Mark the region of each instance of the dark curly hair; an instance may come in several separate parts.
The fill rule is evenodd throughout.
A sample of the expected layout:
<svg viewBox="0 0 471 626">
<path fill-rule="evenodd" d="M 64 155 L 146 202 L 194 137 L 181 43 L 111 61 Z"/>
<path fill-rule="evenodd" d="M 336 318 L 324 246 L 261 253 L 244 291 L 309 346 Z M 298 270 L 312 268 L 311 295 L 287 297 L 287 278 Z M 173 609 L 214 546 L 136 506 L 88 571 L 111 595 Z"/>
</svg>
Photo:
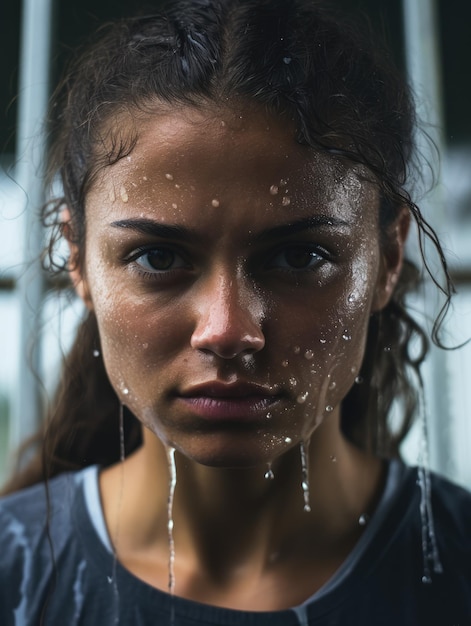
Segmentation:
<svg viewBox="0 0 471 626">
<path fill-rule="evenodd" d="M 61 209 L 67 205 L 71 216 L 69 236 L 78 245 L 83 262 L 85 223 L 84 207 L 88 189 L 100 169 L 120 160 L 133 149 L 136 137 L 123 135 L 112 119 L 124 110 L 157 110 L 161 107 L 237 106 L 240 102 L 253 102 L 278 115 L 295 119 L 295 141 L 364 166 L 379 189 L 382 245 L 388 246 L 388 229 L 406 206 L 418 225 L 421 251 L 424 237 L 431 238 L 442 259 L 447 304 L 451 296 L 452 287 L 439 241 L 408 192 L 413 179 L 415 112 L 408 86 L 379 42 L 365 31 L 315 0 L 170 0 L 154 12 L 103 26 L 89 45 L 77 56 L 56 92 L 51 110 L 50 178 L 60 175 L 64 194 L 43 208 L 44 223 L 54 228 L 49 252 L 54 253 L 57 236 L 61 236 Z M 391 301 L 384 310 L 371 316 L 365 357 L 360 375 L 363 383 L 354 385 L 342 404 L 342 427 L 346 436 L 359 446 L 381 455 L 398 456 L 399 446 L 411 426 L 417 402 L 419 368 L 427 351 L 427 336 L 409 314 L 404 303 L 408 294 L 417 287 L 420 272 L 406 261 Z M 93 312 L 83 321 L 63 370 L 63 375 L 48 419 L 33 441 L 42 445 L 48 476 L 95 463 L 107 465 L 119 459 L 117 419 L 119 402 L 109 382 L 101 359 L 92 356 L 100 341 Z M 140 423 L 126 412 L 126 450 L 131 451 L 140 444 Z M 23 485 L 43 479 L 39 453 L 15 484 Z M 398 403 L 402 419 L 392 427 L 389 419 L 393 403 Z M 68 269 L 52 253 L 48 267 L 59 272 Z M 434 333 L 442 321 L 439 315 Z"/>
</svg>

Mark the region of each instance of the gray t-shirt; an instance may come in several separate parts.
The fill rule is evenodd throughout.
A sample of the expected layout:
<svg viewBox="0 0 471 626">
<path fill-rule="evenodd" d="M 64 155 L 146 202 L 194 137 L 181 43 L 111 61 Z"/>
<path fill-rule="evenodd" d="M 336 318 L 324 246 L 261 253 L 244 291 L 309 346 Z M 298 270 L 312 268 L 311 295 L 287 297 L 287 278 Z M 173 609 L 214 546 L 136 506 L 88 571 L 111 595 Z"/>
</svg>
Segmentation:
<svg viewBox="0 0 471 626">
<path fill-rule="evenodd" d="M 423 521 L 419 512 L 421 497 L 417 471 L 394 461 L 389 467 L 388 477 L 382 499 L 355 548 L 330 581 L 301 606 L 274 612 L 240 611 L 215 607 L 175 597 L 154 588 L 132 575 L 114 559 L 104 523 L 97 487 L 98 468 L 93 467 L 74 474 L 64 474 L 50 481 L 47 496 L 44 485 L 39 485 L 0 500 L 0 626 L 36 626 L 40 624 L 59 626 L 113 626 L 117 624 L 137 626 L 237 626 L 307 626 L 471 626 L 471 494 L 433 475 L 431 485 L 434 527 L 443 573 L 432 574 L 432 584 L 424 584 Z"/>
</svg>

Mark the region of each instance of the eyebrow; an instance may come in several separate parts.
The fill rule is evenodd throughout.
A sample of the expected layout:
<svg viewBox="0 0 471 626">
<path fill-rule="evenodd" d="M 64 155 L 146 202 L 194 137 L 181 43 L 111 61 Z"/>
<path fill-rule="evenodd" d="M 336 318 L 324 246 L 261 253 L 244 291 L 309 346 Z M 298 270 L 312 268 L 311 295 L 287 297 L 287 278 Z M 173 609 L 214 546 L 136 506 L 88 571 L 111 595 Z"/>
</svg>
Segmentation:
<svg viewBox="0 0 471 626">
<path fill-rule="evenodd" d="M 343 220 L 330 216 L 320 215 L 311 216 L 285 224 L 278 225 L 265 230 L 255 236 L 255 241 L 261 243 L 266 241 L 288 237 L 301 232 L 323 227 L 330 227 L 334 228 L 343 227 L 350 227 L 349 223 Z"/>
<path fill-rule="evenodd" d="M 141 219 L 132 219 L 120 220 L 112 222 L 111 225 L 113 227 L 132 230 L 148 235 L 154 236 L 154 237 L 178 239 L 184 241 L 195 240 L 196 232 L 182 226 L 170 224 L 162 224 L 149 219 L 139 218 Z"/>
<path fill-rule="evenodd" d="M 347 222 L 331 216 L 321 215 L 311 216 L 285 224 L 275 226 L 262 231 L 254 236 L 254 242 L 261 243 L 291 236 L 298 233 L 322 227 L 331 227 L 335 228 L 349 226 L 351 225 Z M 171 224 L 162 224 L 150 219 L 140 218 L 138 219 L 128 219 L 115 221 L 111 223 L 112 227 L 131 230 L 156 237 L 171 239 L 176 239 L 189 242 L 195 240 L 199 234 L 197 231 L 179 225 Z"/>
</svg>

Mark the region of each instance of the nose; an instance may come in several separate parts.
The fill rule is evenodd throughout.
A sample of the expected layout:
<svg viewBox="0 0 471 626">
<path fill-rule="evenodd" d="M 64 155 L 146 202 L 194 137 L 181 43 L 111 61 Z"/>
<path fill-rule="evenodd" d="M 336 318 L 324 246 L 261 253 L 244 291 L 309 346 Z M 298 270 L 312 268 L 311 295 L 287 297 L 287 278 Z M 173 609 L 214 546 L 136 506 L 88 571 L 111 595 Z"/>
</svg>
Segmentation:
<svg viewBox="0 0 471 626">
<path fill-rule="evenodd" d="M 241 278 L 219 276 L 201 289 L 196 306 L 197 319 L 191 339 L 192 348 L 213 354 L 225 359 L 231 359 L 243 354 L 251 354 L 259 351 L 265 346 L 265 339 L 262 329 L 262 321 L 264 313 L 264 308 L 260 295 Z"/>
</svg>

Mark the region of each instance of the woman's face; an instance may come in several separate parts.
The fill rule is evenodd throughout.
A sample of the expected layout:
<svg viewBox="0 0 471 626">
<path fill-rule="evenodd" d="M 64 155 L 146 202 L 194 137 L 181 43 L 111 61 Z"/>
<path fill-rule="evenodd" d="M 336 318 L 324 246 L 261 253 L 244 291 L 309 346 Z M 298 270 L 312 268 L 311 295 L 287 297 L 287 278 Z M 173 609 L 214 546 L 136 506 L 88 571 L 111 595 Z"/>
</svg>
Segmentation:
<svg viewBox="0 0 471 626">
<path fill-rule="evenodd" d="M 360 370 L 370 314 L 387 302 L 396 268 L 389 268 L 380 251 L 376 191 L 350 166 L 334 157 L 317 153 L 295 142 L 291 125 L 264 113 L 205 113 L 188 109 L 132 120 L 138 141 L 129 156 L 104 169 L 88 194 L 86 206 L 86 255 L 81 274 L 75 277 L 78 289 L 97 316 L 104 360 L 111 382 L 122 402 L 158 437 L 200 463 L 218 466 L 248 466 L 272 462 L 285 451 L 309 437 L 324 419 L 338 420 L 340 404 Z M 122 120 L 122 129 L 131 130 L 131 121 Z"/>
</svg>

